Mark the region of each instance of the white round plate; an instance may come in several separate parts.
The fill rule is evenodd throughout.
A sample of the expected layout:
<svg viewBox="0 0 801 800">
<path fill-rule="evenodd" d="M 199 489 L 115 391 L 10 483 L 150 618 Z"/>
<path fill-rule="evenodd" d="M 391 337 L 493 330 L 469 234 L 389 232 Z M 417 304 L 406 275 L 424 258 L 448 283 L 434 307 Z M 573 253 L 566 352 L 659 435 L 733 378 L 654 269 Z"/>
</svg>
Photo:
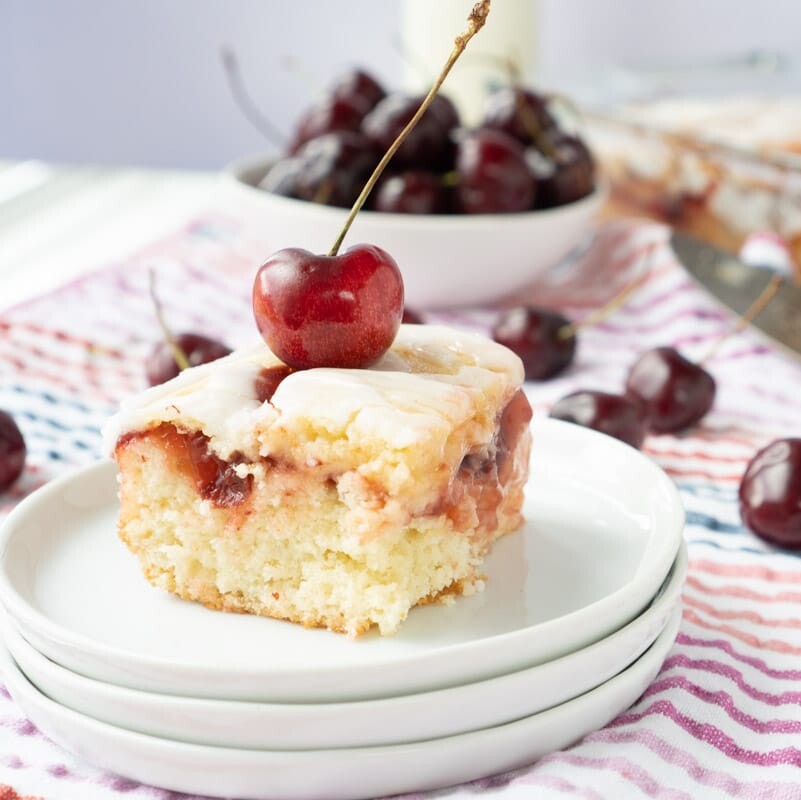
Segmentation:
<svg viewBox="0 0 801 800">
<path fill-rule="evenodd" d="M 383 248 L 393 255 L 402 273 L 406 304 L 416 309 L 485 304 L 490 300 L 502 297 L 543 277 L 591 232 L 592 221 L 606 198 L 606 188 L 600 183 L 593 193 L 577 201 L 556 208 L 516 213 L 488 214 L 397 214 L 363 210 L 356 216 L 344 247 L 360 242 L 369 242 Z M 349 210 L 280 196 L 255 188 L 272 163 L 263 157 L 241 159 L 224 170 L 223 190 L 238 207 L 244 204 L 258 214 L 261 233 L 274 250 L 302 243 L 313 252 L 327 252 L 343 225 Z"/>
<path fill-rule="evenodd" d="M 533 423 L 534 452 L 524 511 L 528 521 L 521 530 L 500 540 L 483 566 L 488 578 L 486 590 L 448 606 L 432 605 L 414 609 L 397 634 L 384 638 L 373 632 L 353 641 L 341 635 L 256 616 L 224 614 L 153 589 L 140 574 L 137 561 L 115 537 L 117 507 L 114 465 L 102 462 L 49 485 L 21 503 L 8 518 L 0 538 L 0 599 L 27 640 L 50 659 L 86 676 L 130 688 L 195 697 L 276 702 L 330 702 L 402 695 L 474 682 L 546 662 L 598 641 L 629 622 L 648 605 L 667 575 L 682 539 L 684 511 L 673 483 L 650 459 L 610 437 L 568 423 L 545 419 Z"/>
<path fill-rule="evenodd" d="M 7 619 L 3 619 L 3 639 L 8 650 L 29 681 L 52 700 L 81 713 L 125 729 L 191 743 L 227 747 L 285 750 L 314 749 L 398 744 L 442 737 L 502 724 L 551 708 L 597 687 L 633 663 L 662 632 L 680 600 L 687 564 L 686 548 L 683 544 L 670 574 L 651 606 L 631 623 L 601 641 L 556 660 L 494 679 L 432 692 L 360 702 L 317 704 L 271 704 L 199 699 L 140 692 L 85 678 L 48 660 L 23 639 Z"/>
<path fill-rule="evenodd" d="M 451 737 L 391 746 L 328 750 L 286 751 L 218 748 L 183 743 L 126 731 L 68 709 L 45 697 L 25 678 L 6 651 L 0 652 L 0 664 L 7 687 L 23 711 L 44 734 L 68 750 L 98 766 L 134 780 L 192 794 L 234 797 L 244 800 L 298 800 L 313 797 L 323 800 L 368 798 L 443 787 L 522 766 L 552 751 L 560 749 L 606 724 L 635 701 L 655 677 L 677 634 L 682 612 L 677 608 L 664 632 L 637 662 L 609 681 L 582 696 L 541 713 L 500 726 Z"/>
</svg>

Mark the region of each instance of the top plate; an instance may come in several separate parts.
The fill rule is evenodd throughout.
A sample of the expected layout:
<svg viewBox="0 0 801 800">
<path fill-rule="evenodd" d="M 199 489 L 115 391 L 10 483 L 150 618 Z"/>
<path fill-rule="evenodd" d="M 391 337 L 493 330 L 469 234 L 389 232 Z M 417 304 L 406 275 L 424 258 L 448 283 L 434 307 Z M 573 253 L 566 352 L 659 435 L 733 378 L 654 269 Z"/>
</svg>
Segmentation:
<svg viewBox="0 0 801 800">
<path fill-rule="evenodd" d="M 55 481 L 25 500 L 7 519 L 0 537 L 0 598 L 26 637 L 40 651 L 58 663 L 93 678 L 128 687 L 188 696 L 285 702 L 326 702 L 401 695 L 485 679 L 556 658 L 605 637 L 636 616 L 650 601 L 667 574 L 681 542 L 684 514 L 676 489 L 664 473 L 641 453 L 607 436 L 566 423 L 545 419 L 533 423 L 534 453 L 525 506 L 527 522 L 521 531 L 499 541 L 485 564 L 487 590 L 449 606 L 433 605 L 414 609 L 396 636 L 382 638 L 373 632 L 353 641 L 340 635 L 270 619 L 212 611 L 149 587 L 135 561 L 114 534 L 117 508 L 114 464 L 104 461 Z"/>
</svg>

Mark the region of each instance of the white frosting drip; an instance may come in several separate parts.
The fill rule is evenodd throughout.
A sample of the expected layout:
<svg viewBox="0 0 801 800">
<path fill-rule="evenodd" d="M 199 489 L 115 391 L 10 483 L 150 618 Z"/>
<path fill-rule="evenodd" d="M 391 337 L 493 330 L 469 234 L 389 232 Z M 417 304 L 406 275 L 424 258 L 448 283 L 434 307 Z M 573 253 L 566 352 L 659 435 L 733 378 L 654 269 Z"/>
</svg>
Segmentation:
<svg viewBox="0 0 801 800">
<path fill-rule="evenodd" d="M 257 431 L 272 427 L 287 427 L 301 419 L 312 420 L 316 426 L 356 437 L 379 438 L 391 447 L 404 448 L 421 441 L 435 429 L 456 424 L 470 414 L 476 397 L 503 375 L 504 382 L 517 388 L 523 381 L 523 369 L 519 358 L 506 348 L 482 336 L 441 326 L 427 325 L 402 325 L 391 350 L 369 369 L 316 369 L 294 372 L 283 380 L 269 403 L 259 404 L 254 385 L 260 370 L 280 363 L 264 344 L 243 349 L 213 363 L 186 370 L 173 380 L 124 401 L 118 414 L 104 426 L 104 448 L 111 454 L 120 436 L 170 422 L 190 430 L 200 430 L 211 439 L 210 446 L 224 459 L 238 452 L 250 458 L 268 454 L 257 438 Z"/>
</svg>

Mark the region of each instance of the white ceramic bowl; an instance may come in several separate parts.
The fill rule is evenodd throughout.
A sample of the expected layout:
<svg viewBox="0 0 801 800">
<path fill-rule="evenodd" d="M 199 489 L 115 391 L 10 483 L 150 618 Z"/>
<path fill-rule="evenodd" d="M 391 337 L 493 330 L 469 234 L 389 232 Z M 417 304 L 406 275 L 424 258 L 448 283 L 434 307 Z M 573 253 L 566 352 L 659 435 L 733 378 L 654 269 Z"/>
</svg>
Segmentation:
<svg viewBox="0 0 801 800">
<path fill-rule="evenodd" d="M 365 241 L 386 249 L 396 260 L 403 274 L 407 306 L 422 309 L 484 304 L 500 298 L 533 282 L 555 265 L 575 247 L 589 231 L 592 220 L 604 197 L 604 190 L 598 187 L 593 194 L 579 201 L 552 209 L 508 214 L 466 215 L 409 215 L 361 211 L 353 225 L 343 246 Z M 327 252 L 344 222 L 348 210 L 278 196 L 255 188 L 272 162 L 263 156 L 236 161 L 223 171 L 228 191 L 263 210 L 262 229 L 272 248 L 301 247 L 317 252 Z"/>
</svg>

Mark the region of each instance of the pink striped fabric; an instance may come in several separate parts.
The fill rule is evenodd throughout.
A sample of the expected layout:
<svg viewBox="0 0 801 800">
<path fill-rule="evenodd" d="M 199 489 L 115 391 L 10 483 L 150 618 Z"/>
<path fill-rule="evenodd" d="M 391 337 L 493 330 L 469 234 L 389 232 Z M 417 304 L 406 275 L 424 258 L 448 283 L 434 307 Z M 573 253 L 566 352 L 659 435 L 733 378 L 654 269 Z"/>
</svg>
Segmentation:
<svg viewBox="0 0 801 800">
<path fill-rule="evenodd" d="M 697 428 L 679 436 L 649 436 L 644 449 L 678 483 L 686 508 L 690 567 L 681 632 L 659 676 L 634 706 L 602 730 L 515 773 L 491 777 L 437 795 L 450 796 L 487 793 L 497 797 L 660 798 L 801 798 L 801 563 L 794 555 L 769 547 L 742 527 L 736 503 L 737 485 L 753 451 L 778 436 L 801 435 L 801 366 L 753 330 L 728 340 L 708 364 L 720 387 L 715 408 Z M 146 288 L 148 269 L 156 270 L 165 311 L 174 328 L 201 330 L 237 346 L 255 338 L 248 298 L 254 268 L 269 249 L 253 224 L 210 214 L 136 256 L 0 315 L 0 406 L 17 417 L 30 447 L 29 465 L 19 484 L 0 497 L 0 515 L 25 495 L 70 467 L 91 462 L 99 456 L 98 426 L 124 396 L 143 387 L 143 359 L 158 334 Z M 537 413 L 545 413 L 553 401 L 577 387 L 619 391 L 627 367 L 640 350 L 669 343 L 698 359 L 731 323 L 730 316 L 690 280 L 666 247 L 666 229 L 654 225 L 618 224 L 602 229 L 590 248 L 552 273 L 546 280 L 500 305 L 528 302 L 559 307 L 576 320 L 634 279 L 641 281 L 630 301 L 610 319 L 581 333 L 577 362 L 564 376 L 526 388 Z M 181 796 L 102 773 L 52 744 L 24 719 L 6 692 L 0 693 L 0 798 L 9 785 L 19 793 L 55 800 L 179 800 Z M 430 319 L 484 330 L 498 311 L 484 308 L 428 315 Z"/>
</svg>

